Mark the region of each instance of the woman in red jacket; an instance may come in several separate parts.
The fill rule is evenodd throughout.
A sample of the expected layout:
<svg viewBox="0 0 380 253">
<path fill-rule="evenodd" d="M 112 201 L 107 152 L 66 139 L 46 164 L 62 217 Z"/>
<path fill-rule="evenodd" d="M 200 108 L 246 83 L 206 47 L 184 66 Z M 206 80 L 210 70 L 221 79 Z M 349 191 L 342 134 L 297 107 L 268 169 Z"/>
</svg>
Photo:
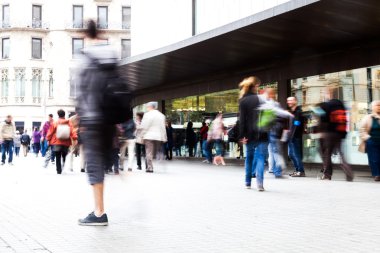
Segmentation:
<svg viewBox="0 0 380 253">
<path fill-rule="evenodd" d="M 77 136 L 69 120 L 65 119 L 65 112 L 61 109 L 57 112 L 59 119 L 50 126 L 48 133 L 46 137 L 49 143 L 53 148 L 56 158 L 56 166 L 57 174 L 62 174 L 62 167 L 61 158 L 63 161 L 63 166 L 68 152 L 68 148 L 72 145 L 72 140 L 76 140 Z"/>
</svg>

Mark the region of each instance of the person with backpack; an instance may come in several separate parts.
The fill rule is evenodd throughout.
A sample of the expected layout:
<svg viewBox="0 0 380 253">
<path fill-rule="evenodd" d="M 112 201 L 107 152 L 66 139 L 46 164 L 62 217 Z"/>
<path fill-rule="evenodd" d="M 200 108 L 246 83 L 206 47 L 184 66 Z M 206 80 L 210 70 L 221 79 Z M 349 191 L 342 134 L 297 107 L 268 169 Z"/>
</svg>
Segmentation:
<svg viewBox="0 0 380 253">
<path fill-rule="evenodd" d="M 112 46 L 105 44 L 101 37 L 100 33 L 94 20 L 89 20 L 86 25 L 85 35 L 87 47 L 82 50 L 81 59 L 81 68 L 78 72 L 78 79 L 77 110 L 80 120 L 79 129 L 84 153 L 86 160 L 86 169 L 90 185 L 92 186 L 94 203 L 95 205 L 94 210 L 84 218 L 78 220 L 78 225 L 95 226 L 104 226 L 108 225 L 108 217 L 104 209 L 104 187 L 105 167 L 109 164 L 110 158 L 110 151 L 113 147 L 113 142 L 116 131 L 115 125 L 125 122 L 132 117 L 131 103 L 133 96 L 127 85 L 118 72 L 118 55 Z"/>
<path fill-rule="evenodd" d="M 120 127 L 120 154 L 119 165 L 119 169 L 123 171 L 126 153 L 127 147 L 128 149 L 128 171 L 132 171 L 134 157 L 135 157 L 136 134 L 135 136 L 136 129 L 136 125 L 133 119 L 132 118 L 127 121 L 121 124 Z"/>
<path fill-rule="evenodd" d="M 26 157 L 29 151 L 29 147 L 31 140 L 30 136 L 27 134 L 27 130 L 24 130 L 23 134 L 22 135 L 20 140 L 21 142 L 22 148 L 23 146 L 23 151 L 24 157 Z"/>
<path fill-rule="evenodd" d="M 21 145 L 21 136 L 19 130 L 16 130 L 16 134 L 13 140 L 14 142 L 14 146 L 15 154 L 18 158 L 19 157 L 19 153 Z"/>
<path fill-rule="evenodd" d="M 351 168 L 349 164 L 347 163 L 341 148 L 342 141 L 343 141 L 347 134 L 347 111 L 344 105 L 340 100 L 333 98 L 333 89 L 329 88 L 326 96 L 328 100 L 320 104 L 320 108 L 325 112 L 320 116 L 320 126 L 319 128 L 321 137 L 320 140 L 320 147 L 322 156 L 323 166 L 323 173 L 322 180 L 331 180 L 333 172 L 333 166 L 331 158 L 332 154 L 335 153 L 339 154 L 341 158 L 341 162 L 340 166 L 344 172 L 346 176 L 347 181 L 353 181 L 353 173 Z"/>
<path fill-rule="evenodd" d="M 56 168 L 57 174 L 62 174 L 62 166 L 64 165 L 68 151 L 68 150 L 72 143 L 72 141 L 77 139 L 76 133 L 73 128 L 69 120 L 65 119 L 65 112 L 61 109 L 57 111 L 58 116 L 58 120 L 51 125 L 46 138 L 53 147 L 53 150 L 55 154 L 56 160 Z"/>
<path fill-rule="evenodd" d="M 46 137 L 51 125 L 54 123 L 53 114 L 49 114 L 48 117 L 48 121 L 45 122 L 42 128 L 41 133 L 42 131 L 41 142 L 41 153 L 44 158 L 45 156 L 45 160 L 43 166 L 45 168 L 47 168 L 49 161 L 53 164 L 55 163 L 55 155 L 53 149 L 52 151 L 52 147 L 47 140 Z"/>
<path fill-rule="evenodd" d="M 247 189 L 251 189 L 252 171 L 255 171 L 256 176 L 257 188 L 258 191 L 264 191 L 263 180 L 264 182 L 264 172 L 265 160 L 268 150 L 268 134 L 265 132 L 259 131 L 258 126 L 258 109 L 262 101 L 256 93 L 261 82 L 259 78 L 252 76 L 244 79 L 239 85 L 240 90 L 239 101 L 239 120 L 240 122 L 239 139 L 242 143 L 246 145 L 245 175 L 245 184 Z M 253 163 L 255 159 L 257 163 Z"/>
<path fill-rule="evenodd" d="M 293 119 L 291 122 L 291 126 L 289 131 L 288 150 L 288 154 L 295 168 L 294 172 L 288 175 L 294 177 L 306 177 L 303 163 L 303 142 L 302 138 L 304 130 L 304 118 L 302 114 L 302 110 L 301 106 L 298 106 L 298 101 L 296 97 L 287 97 L 287 104 L 289 109 L 288 111 L 293 115 Z"/>
</svg>

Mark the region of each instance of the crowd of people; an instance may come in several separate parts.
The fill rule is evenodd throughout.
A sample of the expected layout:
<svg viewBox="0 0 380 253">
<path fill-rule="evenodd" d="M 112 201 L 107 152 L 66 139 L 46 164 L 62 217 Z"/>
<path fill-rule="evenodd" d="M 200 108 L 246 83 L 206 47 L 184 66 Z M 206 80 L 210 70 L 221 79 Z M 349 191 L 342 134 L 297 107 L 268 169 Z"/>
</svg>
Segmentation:
<svg viewBox="0 0 380 253">
<path fill-rule="evenodd" d="M 268 160 L 268 170 L 277 178 L 281 179 L 285 177 L 286 163 L 285 149 L 287 145 L 288 155 L 295 169 L 289 176 L 297 178 L 306 176 L 302 159 L 303 139 L 305 120 L 296 97 L 287 98 L 287 111 L 276 100 L 276 93 L 274 89 L 268 88 L 259 95 L 260 78 L 253 76 L 246 78 L 239 84 L 239 116 L 235 126 L 227 131 L 223 123 L 223 115 L 219 112 L 211 122 L 204 121 L 198 133 L 194 131 L 193 122 L 188 122 L 184 137 L 175 132 L 170 122 L 159 110 L 157 101 L 147 103 L 145 113 L 139 112 L 133 117 L 127 110 L 122 117 L 113 111 L 107 110 L 105 93 L 116 99 L 129 95 L 123 91 L 114 92 L 117 87 L 117 56 L 113 49 L 103 43 L 94 21 L 90 20 L 85 33 L 89 46 L 83 50 L 83 58 L 78 78 L 79 82 L 76 113 L 67 117 L 64 110 L 58 110 L 56 120 L 53 114 L 48 114 L 48 119 L 41 128 L 35 127 L 30 137 L 26 130 L 21 133 L 17 130 L 10 114 L 0 126 L 0 136 L 2 157 L 1 164 L 13 165 L 13 150 L 18 157 L 21 146 L 26 157 L 31 147 L 36 157 L 40 154 L 44 159 L 43 167 L 55 162 L 57 174 L 62 174 L 64 166 L 73 171 L 73 157 L 80 155 L 80 172 L 87 172 L 89 182 L 93 189 L 94 211 L 78 221 L 80 225 L 108 225 L 108 218 L 104 208 L 104 178 L 106 173 L 118 174 L 127 165 L 128 171 L 141 170 L 145 159 L 145 172 L 154 173 L 154 159 L 163 160 L 172 160 L 174 151 L 177 156 L 181 156 L 181 148 L 184 143 L 187 147 L 188 154 L 191 158 L 200 150 L 206 164 L 225 165 L 225 136 L 234 144 L 232 150 L 236 157 L 245 157 L 245 187 L 251 188 L 252 178 L 256 178 L 257 190 L 264 191 L 264 167 Z M 320 136 L 320 153 L 323 163 L 322 180 L 331 180 L 333 169 L 331 157 L 334 152 L 341 156 L 341 167 L 345 174 L 347 181 L 352 181 L 354 176 L 351 168 L 344 158 L 341 144 L 347 133 L 347 111 L 342 102 L 332 96 L 331 90 L 326 89 L 325 102 L 316 105 L 315 114 L 319 121 L 317 131 Z M 380 101 L 373 101 L 371 113 L 363 119 L 360 130 L 361 141 L 360 150 L 367 153 L 370 167 L 375 181 L 380 181 L 380 105 Z M 114 86 L 107 90 L 111 78 Z M 136 167 L 133 165 L 136 156 Z M 243 155 L 243 144 L 245 151 Z"/>
</svg>

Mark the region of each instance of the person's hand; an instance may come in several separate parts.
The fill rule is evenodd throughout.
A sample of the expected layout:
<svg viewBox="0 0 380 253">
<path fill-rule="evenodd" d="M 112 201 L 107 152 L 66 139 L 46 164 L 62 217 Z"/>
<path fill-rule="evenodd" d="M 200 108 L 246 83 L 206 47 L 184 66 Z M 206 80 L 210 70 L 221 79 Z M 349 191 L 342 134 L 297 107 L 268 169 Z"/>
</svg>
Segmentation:
<svg viewBox="0 0 380 253">
<path fill-rule="evenodd" d="M 248 139 L 244 137 L 239 141 L 243 144 L 247 144 L 248 140 Z"/>
</svg>

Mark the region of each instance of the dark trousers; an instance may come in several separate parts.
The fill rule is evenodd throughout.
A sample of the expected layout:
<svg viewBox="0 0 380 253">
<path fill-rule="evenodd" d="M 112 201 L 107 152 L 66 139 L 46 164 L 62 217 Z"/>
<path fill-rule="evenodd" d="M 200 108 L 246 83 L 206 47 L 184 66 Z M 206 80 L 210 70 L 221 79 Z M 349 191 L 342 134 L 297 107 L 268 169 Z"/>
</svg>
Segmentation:
<svg viewBox="0 0 380 253">
<path fill-rule="evenodd" d="M 20 147 L 15 147 L 14 149 L 15 151 L 15 155 L 18 156 L 19 156 Z"/>
<path fill-rule="evenodd" d="M 33 150 L 36 155 L 38 155 L 38 154 L 40 150 L 40 146 L 41 148 L 40 143 L 34 143 L 33 146 Z"/>
<path fill-rule="evenodd" d="M 12 163 L 13 157 L 13 140 L 4 140 L 2 144 L 1 143 L 2 153 L 2 163 L 5 163 L 6 158 L 6 154 L 8 154 L 8 163 Z"/>
<path fill-rule="evenodd" d="M 372 175 L 373 176 L 380 176 L 380 143 L 375 141 L 373 141 L 370 137 L 370 139 L 366 141 L 366 150 L 368 158 L 369 165 L 371 169 Z"/>
<path fill-rule="evenodd" d="M 194 145 L 192 144 L 190 145 L 188 145 L 189 157 L 193 157 L 194 155 Z"/>
<path fill-rule="evenodd" d="M 173 152 L 173 146 L 167 143 L 165 144 L 163 145 L 165 145 L 165 149 L 166 159 L 168 160 L 172 160 Z"/>
<path fill-rule="evenodd" d="M 322 138 L 320 140 L 320 145 L 323 163 L 323 173 L 327 176 L 331 176 L 333 173 L 333 166 L 332 162 L 331 157 L 334 152 L 339 154 L 341 158 L 341 164 L 340 166 L 346 175 L 346 177 L 351 179 L 353 176 L 352 170 L 351 168 L 346 161 L 343 153 L 341 147 L 342 140 L 343 138 L 336 133 L 324 133 Z"/>
<path fill-rule="evenodd" d="M 141 167 L 141 159 L 143 155 L 145 158 L 145 146 L 142 144 L 136 143 L 136 152 L 137 166 Z M 147 164 L 145 160 L 145 164 L 147 168 Z"/>
<path fill-rule="evenodd" d="M 66 159 L 66 158 L 68 151 L 68 147 L 59 145 L 55 146 L 53 146 L 54 154 L 55 152 L 56 162 L 56 169 L 58 174 L 61 174 L 62 172 L 62 166 L 64 166 Z"/>
</svg>

